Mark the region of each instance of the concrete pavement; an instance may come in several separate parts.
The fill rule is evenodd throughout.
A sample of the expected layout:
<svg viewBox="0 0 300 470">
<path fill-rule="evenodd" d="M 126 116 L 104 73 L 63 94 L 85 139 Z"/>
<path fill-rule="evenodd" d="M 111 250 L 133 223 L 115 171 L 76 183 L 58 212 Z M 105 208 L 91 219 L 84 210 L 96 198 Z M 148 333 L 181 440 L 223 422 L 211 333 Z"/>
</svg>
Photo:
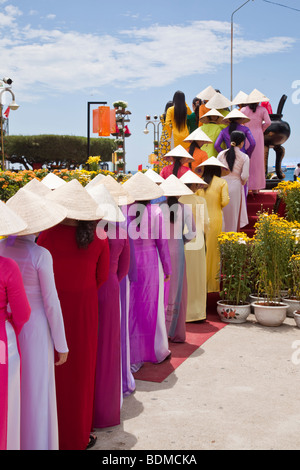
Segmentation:
<svg viewBox="0 0 300 470">
<path fill-rule="evenodd" d="M 136 390 L 134 394 L 124 399 L 121 417 L 121 425 L 96 431 L 98 439 L 93 450 L 241 450 L 298 450 L 300 446 L 300 401 L 298 395 L 300 388 L 300 331 L 292 318 L 287 318 L 282 326 L 272 328 L 259 325 L 252 313 L 246 323 L 237 325 L 229 324 L 206 342 L 197 350 L 161 384 L 141 381 L 136 381 Z"/>
</svg>

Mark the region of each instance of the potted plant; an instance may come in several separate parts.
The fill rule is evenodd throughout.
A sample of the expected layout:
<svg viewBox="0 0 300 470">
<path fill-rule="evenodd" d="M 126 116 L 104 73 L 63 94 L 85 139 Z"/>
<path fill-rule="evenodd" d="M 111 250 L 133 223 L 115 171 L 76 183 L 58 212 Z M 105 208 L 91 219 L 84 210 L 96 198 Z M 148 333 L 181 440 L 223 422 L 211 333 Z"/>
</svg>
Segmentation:
<svg viewBox="0 0 300 470">
<path fill-rule="evenodd" d="M 124 141 L 123 138 L 116 138 L 115 141 L 119 149 L 122 149 L 124 145 Z"/>
<path fill-rule="evenodd" d="M 101 157 L 99 156 L 90 156 L 86 162 L 87 166 L 88 164 L 91 171 L 97 171 L 99 168 L 99 162 L 101 161 Z"/>
<path fill-rule="evenodd" d="M 295 181 L 283 181 L 278 184 L 275 189 L 277 192 L 278 197 L 285 205 L 285 212 L 287 220 L 294 222 L 295 221 L 300 222 L 300 180 L 298 179 Z"/>
<path fill-rule="evenodd" d="M 280 296 L 288 270 L 289 259 L 293 253 L 295 244 L 295 237 L 292 230 L 292 225 L 286 220 L 275 215 L 264 212 L 259 214 L 258 221 L 255 227 L 253 254 L 257 269 L 258 275 L 258 295 L 264 294 L 265 299 L 260 299 L 252 303 L 257 321 L 265 326 L 278 326 L 282 324 L 285 319 L 288 306 L 286 303 L 280 301 Z"/>
<path fill-rule="evenodd" d="M 220 295 L 221 299 L 217 303 L 217 311 L 222 321 L 229 323 L 242 323 L 246 321 L 250 313 L 250 304 L 247 300 L 251 291 L 250 286 L 250 265 L 249 260 L 251 256 L 252 248 L 252 244 L 250 238 L 245 234 L 241 232 L 223 232 L 218 238 L 218 245 L 220 252 L 221 265 L 220 270 L 220 282 L 221 288 Z"/>
<path fill-rule="evenodd" d="M 287 316 L 294 318 L 294 312 L 298 310 L 300 314 L 300 254 L 293 254 L 289 261 L 289 270 L 288 281 L 289 287 L 287 296 L 283 297 L 283 301 L 288 304 Z"/>
<path fill-rule="evenodd" d="M 118 100 L 114 102 L 113 103 L 113 107 L 118 110 L 123 111 L 127 108 L 128 104 L 128 103 L 122 100 Z"/>
<path fill-rule="evenodd" d="M 118 166 L 118 171 L 123 171 L 124 167 L 124 161 L 122 158 L 116 161 L 117 168 Z"/>
</svg>

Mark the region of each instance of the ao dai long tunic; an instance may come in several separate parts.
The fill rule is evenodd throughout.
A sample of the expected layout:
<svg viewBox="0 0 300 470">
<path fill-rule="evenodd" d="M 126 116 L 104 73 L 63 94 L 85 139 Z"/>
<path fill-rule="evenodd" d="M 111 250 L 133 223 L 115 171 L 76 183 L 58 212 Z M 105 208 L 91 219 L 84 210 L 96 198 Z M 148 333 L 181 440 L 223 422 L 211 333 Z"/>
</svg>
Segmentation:
<svg viewBox="0 0 300 470">
<path fill-rule="evenodd" d="M 245 143 L 241 150 L 249 156 L 249 158 L 250 158 L 255 147 L 256 143 L 251 131 L 250 130 L 247 126 L 238 124 L 236 128 L 237 132 L 238 131 L 244 132 L 246 139 Z M 229 126 L 228 126 L 221 131 L 215 143 L 215 148 L 219 154 L 223 149 L 221 146 L 222 143 L 225 143 L 227 149 L 230 148 L 231 142 L 229 131 Z M 247 144 L 247 151 L 246 148 L 246 142 Z"/>
<path fill-rule="evenodd" d="M 108 279 L 109 271 L 109 247 L 107 239 L 101 239 L 96 236 L 86 249 L 78 248 L 76 240 L 76 227 L 60 224 L 40 234 L 38 243 L 48 249 L 52 255 L 55 279 L 58 294 L 61 304 L 69 349 L 68 361 L 55 369 L 57 392 L 58 421 L 59 429 L 59 450 L 85 450 L 89 442 L 89 438 L 93 423 L 93 409 L 96 365 L 98 334 L 98 289 Z"/>
<path fill-rule="evenodd" d="M 135 253 L 137 282 L 131 282 L 130 291 L 129 324 L 130 340 L 131 364 L 136 364 L 146 362 L 158 363 L 164 360 L 169 354 L 167 333 L 165 324 L 164 301 L 164 276 L 171 274 L 171 262 L 168 243 L 166 236 L 163 215 L 158 205 L 154 204 L 145 206 L 139 229 L 135 218 L 136 203 L 130 209 L 129 222 L 129 235 L 133 240 Z"/>
<path fill-rule="evenodd" d="M 25 289 L 31 309 L 31 315 L 29 320 L 24 326 L 19 336 L 19 340 L 22 359 L 21 399 L 21 450 L 58 450 L 58 433 L 54 360 L 54 348 L 59 352 L 67 352 L 68 348 L 66 340 L 61 308 L 57 293 L 54 279 L 52 258 L 49 252 L 36 244 L 34 234 L 13 239 L 9 239 L 0 241 L 0 253 L 15 260 L 21 271 Z"/>
<path fill-rule="evenodd" d="M 24 324 L 29 320 L 31 309 L 25 291 L 21 274 L 17 264 L 14 260 L 0 256 L 0 450 L 20 450 L 20 359 L 18 341 L 18 336 L 22 329 Z M 10 312 L 8 312 L 8 303 L 10 308 Z"/>
<path fill-rule="evenodd" d="M 246 203 L 245 194 L 243 187 L 247 182 L 249 175 L 249 157 L 238 148 L 236 146 L 235 151 L 236 157 L 233 168 L 230 174 L 222 177 L 227 181 L 230 201 L 227 206 L 223 208 L 224 224 L 223 232 L 237 232 L 241 228 L 248 224 L 247 206 Z M 226 158 L 227 149 L 218 155 L 218 160 L 225 165 L 228 166 Z"/>
<path fill-rule="evenodd" d="M 250 129 L 255 140 L 256 144 L 251 156 L 250 163 L 248 186 L 248 190 L 257 190 L 264 189 L 266 185 L 266 181 L 265 177 L 266 173 L 264 150 L 264 133 L 271 123 L 270 117 L 268 111 L 262 106 L 258 106 L 255 112 L 254 112 L 247 106 L 241 109 L 241 112 L 250 118 L 249 122 L 244 124 Z"/>
<path fill-rule="evenodd" d="M 214 176 L 210 184 L 207 189 L 201 189 L 196 192 L 197 195 L 201 196 L 206 200 L 209 219 L 209 228 L 206 239 L 206 243 L 207 251 L 206 256 L 207 278 L 207 293 L 215 292 L 219 292 L 220 288 L 219 276 L 220 270 L 220 255 L 218 247 L 218 237 L 222 230 L 222 224 L 223 220 L 222 213 L 223 209 L 229 202 L 228 184 L 224 179 Z"/>
<path fill-rule="evenodd" d="M 206 306 L 207 300 L 206 287 L 206 247 L 205 238 L 209 225 L 207 206 L 205 199 L 195 194 L 180 197 L 180 203 L 189 204 L 192 210 L 196 227 L 196 238 L 189 243 L 185 245 L 186 272 L 188 289 L 187 302 L 187 309 L 186 322 L 190 322 L 202 320 L 206 319 Z"/>
<path fill-rule="evenodd" d="M 161 176 L 165 179 L 167 179 L 172 173 L 173 175 L 174 163 L 170 164 L 172 165 L 168 165 L 162 168 L 160 175 Z M 179 168 L 177 176 L 179 178 L 185 173 L 190 170 L 189 169 L 189 168 L 183 165 L 182 164 Z"/>
<path fill-rule="evenodd" d="M 110 252 L 110 263 L 108 280 L 102 285 L 98 291 L 99 319 L 99 326 L 97 359 L 95 389 L 94 418 L 94 427 L 101 428 L 113 426 L 120 424 L 120 411 L 122 399 L 121 368 L 121 329 L 120 306 L 120 282 L 127 274 L 129 269 L 130 255 L 129 241 L 126 232 L 120 228 L 109 224 L 109 228 L 107 233 Z"/>
<path fill-rule="evenodd" d="M 171 140 L 171 149 L 179 145 L 183 146 L 186 150 L 189 146 L 189 142 L 184 142 L 184 140 L 190 133 L 186 122 L 182 129 L 178 129 L 175 120 L 174 114 L 175 108 L 172 106 L 168 108 L 166 115 L 165 126 Z M 187 110 L 187 115 L 192 114 L 190 109 L 186 104 Z"/>
<path fill-rule="evenodd" d="M 187 306 L 187 292 L 188 288 L 187 284 L 186 269 L 184 246 L 196 237 L 196 229 L 191 208 L 178 202 L 174 223 L 170 223 L 170 209 L 167 203 L 162 203 L 160 206 L 164 215 L 167 231 L 169 228 L 168 241 L 171 259 L 172 270 L 172 274 L 168 285 L 168 289 L 165 290 L 167 296 L 166 301 L 166 325 L 169 338 L 174 342 L 184 342 L 186 335 L 185 327 Z"/>
</svg>

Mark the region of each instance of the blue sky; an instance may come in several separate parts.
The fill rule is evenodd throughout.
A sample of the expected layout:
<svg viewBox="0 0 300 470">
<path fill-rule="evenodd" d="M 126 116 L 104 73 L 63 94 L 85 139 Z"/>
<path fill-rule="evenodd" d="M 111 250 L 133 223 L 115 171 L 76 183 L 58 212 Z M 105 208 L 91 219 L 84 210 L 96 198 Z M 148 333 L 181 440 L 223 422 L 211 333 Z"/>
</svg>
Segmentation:
<svg viewBox="0 0 300 470">
<path fill-rule="evenodd" d="M 10 134 L 52 134 L 87 135 L 87 101 L 106 101 L 110 107 L 117 98 L 126 101 L 132 117 L 129 126 L 132 136 L 126 140 L 127 170 L 136 170 L 139 164 L 148 165 L 148 155 L 153 151 L 153 135 L 151 127 L 148 136 L 143 133 L 146 114 L 161 114 L 176 90 L 182 90 L 190 107 L 195 95 L 210 84 L 230 99 L 230 24 L 232 12 L 243 4 L 244 0 L 191 0 L 187 2 L 175 0 L 127 1 L 79 0 L 0 0 L 0 78 L 8 76 L 13 79 L 13 90 L 20 108 L 10 113 L 9 128 Z M 283 164 L 300 161 L 298 137 L 300 102 L 300 51 L 299 40 L 300 6 L 298 0 L 276 0 L 272 3 L 265 0 L 251 0 L 234 14 L 234 38 L 233 97 L 241 90 L 249 94 L 255 87 L 268 96 L 275 112 L 281 96 L 285 93 L 288 97 L 283 110 L 283 119 L 289 122 L 292 133 L 285 145 L 286 155 Z M 10 94 L 3 93 L 3 106 L 10 101 Z M 274 161 L 273 150 L 270 151 L 270 164 Z"/>
</svg>

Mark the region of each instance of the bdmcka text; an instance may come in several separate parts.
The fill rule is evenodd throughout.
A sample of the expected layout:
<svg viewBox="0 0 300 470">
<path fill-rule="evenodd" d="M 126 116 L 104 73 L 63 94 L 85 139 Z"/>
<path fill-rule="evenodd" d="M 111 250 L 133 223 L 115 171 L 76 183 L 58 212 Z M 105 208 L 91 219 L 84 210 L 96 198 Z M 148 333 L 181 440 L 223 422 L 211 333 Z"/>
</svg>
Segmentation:
<svg viewBox="0 0 300 470">
<path fill-rule="evenodd" d="M 125 465 L 132 468 L 137 464 L 156 465 L 185 465 L 198 464 L 194 455 L 176 454 L 169 455 L 159 454 L 147 454 L 142 458 L 134 456 L 116 456 L 110 455 L 102 458 L 102 464 L 107 465 Z"/>
</svg>

